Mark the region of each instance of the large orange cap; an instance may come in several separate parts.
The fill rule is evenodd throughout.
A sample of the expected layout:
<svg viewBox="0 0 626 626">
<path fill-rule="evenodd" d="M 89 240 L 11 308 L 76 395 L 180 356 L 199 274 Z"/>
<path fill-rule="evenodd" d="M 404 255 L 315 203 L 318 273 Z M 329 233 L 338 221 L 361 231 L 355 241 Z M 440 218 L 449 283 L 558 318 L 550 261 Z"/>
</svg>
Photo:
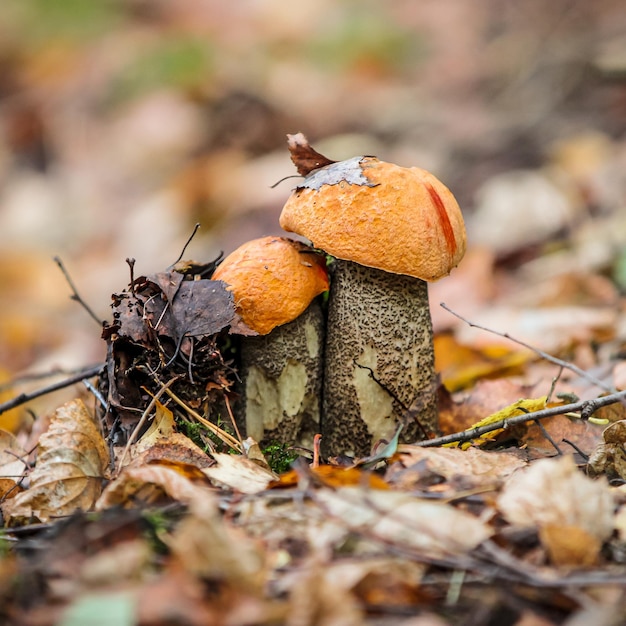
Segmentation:
<svg viewBox="0 0 626 626">
<path fill-rule="evenodd" d="M 303 243 L 280 237 L 266 237 L 245 243 L 225 258 L 213 274 L 212 279 L 226 282 L 233 292 L 237 311 L 246 325 L 259 334 L 266 335 L 274 328 L 294 320 L 307 308 L 315 296 L 328 289 L 328 277 L 324 258 Z"/>
<path fill-rule="evenodd" d="M 300 234 L 333 256 L 392 273 L 403 274 L 430 281 L 438 279 L 448 274 L 462 260 L 466 247 L 466 233 L 460 208 L 450 190 L 433 175 L 417 167 L 405 168 L 370 157 L 356 157 L 349 160 L 331 164 L 311 172 L 287 200 L 280 217 L 280 224 L 283 229 Z"/>
</svg>

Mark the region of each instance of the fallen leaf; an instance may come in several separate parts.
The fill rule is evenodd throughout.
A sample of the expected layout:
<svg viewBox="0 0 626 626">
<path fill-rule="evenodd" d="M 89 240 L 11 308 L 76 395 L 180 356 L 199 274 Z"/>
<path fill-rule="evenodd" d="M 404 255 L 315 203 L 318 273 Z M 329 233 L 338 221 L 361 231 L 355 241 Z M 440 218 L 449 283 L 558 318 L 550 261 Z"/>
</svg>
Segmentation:
<svg viewBox="0 0 626 626">
<path fill-rule="evenodd" d="M 319 169 L 314 170 L 306 176 L 303 182 L 297 185 L 296 189 L 308 188 L 318 190 L 324 185 L 337 185 L 343 182 L 353 185 L 373 187 L 377 185 L 371 182 L 363 173 L 361 162 L 364 158 L 363 156 L 357 156 L 340 162 L 334 162 Z"/>
<path fill-rule="evenodd" d="M 103 510 L 115 506 L 131 507 L 137 506 L 139 501 L 145 504 L 160 502 L 165 498 L 184 503 L 188 503 L 200 491 L 210 497 L 209 489 L 198 485 L 175 469 L 164 465 L 154 464 L 155 465 L 129 466 L 125 467 L 117 478 L 106 487 L 96 504 L 96 510 Z"/>
<path fill-rule="evenodd" d="M 173 412 L 158 401 L 156 403 L 155 416 L 150 426 L 132 449 L 133 459 L 132 464 L 137 465 L 158 462 L 175 464 L 180 465 L 179 470 L 184 473 L 190 471 L 183 466 L 206 467 L 211 464 L 211 460 L 205 452 L 185 435 L 176 431 Z"/>
<path fill-rule="evenodd" d="M 504 420 L 521 415 L 539 411 L 549 406 L 557 406 L 562 403 L 561 401 L 547 404 L 547 397 L 543 396 L 539 398 L 529 398 L 521 399 L 514 403 L 498 411 L 471 425 L 470 429 L 486 426 L 493 424 L 497 424 Z M 465 450 L 471 445 L 481 445 L 496 438 L 505 429 L 499 428 L 484 434 L 470 442 L 456 442 L 444 445 L 447 447 L 460 447 Z"/>
<path fill-rule="evenodd" d="M 596 563 L 603 543 L 597 536 L 593 536 L 590 532 L 578 526 L 559 524 L 545 524 L 539 528 L 539 536 L 542 543 L 546 548 L 551 562 L 557 566 L 590 567 Z"/>
<path fill-rule="evenodd" d="M 40 437 L 36 466 L 30 477 L 30 488 L 3 506 L 3 513 L 12 523 L 33 518 L 45 522 L 56 516 L 68 515 L 77 510 L 90 510 L 101 493 L 102 480 L 106 477 L 109 458 L 107 447 L 91 416 L 81 400 L 74 400 L 57 409 L 51 420 L 49 429 Z"/>
<path fill-rule="evenodd" d="M 585 565 L 596 561 L 600 545 L 610 536 L 614 528 L 614 499 L 605 479 L 592 480 L 579 471 L 571 455 L 535 461 L 529 467 L 514 474 L 507 482 L 497 501 L 498 508 L 510 523 L 521 527 L 538 529 L 544 546 L 552 554 L 559 554 L 568 548 L 567 565 Z M 556 544 L 561 539 L 555 536 L 552 527 L 575 528 L 579 530 L 569 532 L 570 537 L 576 534 L 569 547 Z M 585 533 L 594 541 L 587 541 L 590 552 L 586 553 L 576 552 L 573 547 Z M 579 562 L 570 561 L 574 554 L 578 554 Z"/>
<path fill-rule="evenodd" d="M 449 505 L 420 499 L 406 493 L 348 487 L 333 490 L 325 489 L 316 493 L 316 499 L 330 515 L 338 517 L 351 531 L 363 533 L 370 539 L 375 538 L 408 549 L 416 550 L 423 554 L 434 558 L 467 553 L 491 536 L 493 532 L 488 526 L 478 519 Z"/>
<path fill-rule="evenodd" d="M 421 588 L 421 584 L 428 568 L 424 564 L 400 558 L 395 558 L 382 556 L 365 560 L 344 560 L 329 564 L 326 569 L 328 582 L 335 588 L 339 587 L 352 592 L 359 600 L 361 604 L 367 606 L 370 610 L 379 607 L 405 607 L 418 605 L 428 598 L 429 592 Z"/>
<path fill-rule="evenodd" d="M 333 465 L 322 465 L 316 468 L 312 467 L 308 468 L 313 476 L 317 478 L 324 485 L 331 487 L 359 486 L 385 490 L 389 489 L 388 484 L 378 474 L 356 467 L 351 467 L 345 468 Z M 301 478 L 301 474 L 295 469 L 293 469 L 283 474 L 275 481 L 269 484 L 269 488 L 289 487 L 297 485 Z"/>
<path fill-rule="evenodd" d="M 444 393 L 443 398 L 440 402 L 440 427 L 443 434 L 449 434 L 469 429 L 473 424 L 487 416 L 528 395 L 533 388 L 510 379 L 497 379 L 495 380 L 481 380 L 472 388 L 471 392 L 459 393 L 453 396 Z"/>
<path fill-rule="evenodd" d="M 22 478 L 26 476 L 27 470 L 27 462 L 28 454 L 18 442 L 15 436 L 11 433 L 4 430 L 0 430 L 0 501 L 14 497 L 21 491 L 19 484 Z"/>
<path fill-rule="evenodd" d="M 306 177 L 313 171 L 322 167 L 332 164 L 336 162 L 329 159 L 312 148 L 307 139 L 302 133 L 287 134 L 288 142 L 288 147 L 291 159 L 299 174 Z"/>
<path fill-rule="evenodd" d="M 610 479 L 618 478 L 626 481 L 626 452 L 624 445 L 626 442 L 626 420 L 621 420 L 612 424 L 605 429 L 602 435 L 604 442 L 597 445 L 597 446 L 590 456 L 588 463 L 588 469 L 591 475 L 597 475 L 604 474 Z"/>
<path fill-rule="evenodd" d="M 290 588 L 289 607 L 287 617 L 287 625 L 301 625 L 338 626 L 343 624 L 359 626 L 364 623 L 362 611 L 355 598 L 344 585 L 336 583 L 328 569 L 328 564 L 317 554 L 303 566 L 299 570 L 293 578 Z"/>
<path fill-rule="evenodd" d="M 562 452 L 572 450 L 566 446 L 572 444 L 582 451 L 587 453 L 593 450 L 601 440 L 604 427 L 575 417 L 569 417 L 565 415 L 557 415 L 540 421 L 541 426 L 559 447 Z M 554 453 L 554 446 L 546 437 L 544 431 L 536 424 L 531 422 L 526 425 L 526 432 L 519 440 L 519 446 L 525 445 L 535 453 Z M 562 444 L 566 439 L 569 444 Z"/>
<path fill-rule="evenodd" d="M 571 306 L 536 308 L 523 308 L 500 305 L 494 306 L 476 315 L 474 321 L 482 326 L 504 334 L 508 334 L 518 340 L 550 353 L 556 353 L 576 342 L 587 343 L 595 339 L 605 340 L 613 334 L 618 318 L 618 310 L 614 307 L 595 307 Z M 510 348 L 511 344 L 510 340 L 503 337 L 499 338 L 478 328 L 467 325 L 456 328 L 456 337 L 459 342 L 479 349 L 483 346 L 497 344 Z"/>
<path fill-rule="evenodd" d="M 528 465 L 525 461 L 508 452 L 488 451 L 473 448 L 463 451 L 457 448 L 430 448 L 408 445 L 400 445 L 398 459 L 405 469 L 397 469 L 392 465 L 388 473 L 387 478 L 394 487 L 411 488 L 411 468 L 426 461 L 427 469 L 449 481 L 462 477 L 464 483 L 468 488 L 475 487 L 496 487 L 517 470 Z"/>
<path fill-rule="evenodd" d="M 175 557 L 179 559 L 186 570 L 206 579 L 229 582 L 237 588 L 258 594 L 263 590 L 266 573 L 265 553 L 261 550 L 261 545 L 245 535 L 241 530 L 228 525 L 221 516 L 216 498 L 208 497 L 197 489 L 188 502 L 190 511 L 166 542 Z"/>
<path fill-rule="evenodd" d="M 217 466 L 209 467 L 202 470 L 206 476 L 219 483 L 247 494 L 253 494 L 264 490 L 277 476 L 272 472 L 262 467 L 247 457 L 222 453 L 213 453 L 212 457 L 217 461 Z"/>
<path fill-rule="evenodd" d="M 451 333 L 436 335 L 434 339 L 435 361 L 435 370 L 440 373 L 442 382 L 448 390 L 452 392 L 469 387 L 478 381 L 496 377 L 500 378 L 522 373 L 524 365 L 537 357 L 531 350 L 506 348 L 500 344 L 486 345 L 476 348 L 459 343 Z"/>
</svg>

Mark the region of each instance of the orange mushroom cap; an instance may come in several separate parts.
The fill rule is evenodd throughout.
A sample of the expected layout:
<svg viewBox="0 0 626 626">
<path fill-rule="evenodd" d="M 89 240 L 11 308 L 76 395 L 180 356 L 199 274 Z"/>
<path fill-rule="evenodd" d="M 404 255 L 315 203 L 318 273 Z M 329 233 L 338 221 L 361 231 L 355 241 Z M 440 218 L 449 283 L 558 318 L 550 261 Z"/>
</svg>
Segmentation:
<svg viewBox="0 0 626 626">
<path fill-rule="evenodd" d="M 333 256 L 392 273 L 403 274 L 430 281 L 446 276 L 462 260 L 466 247 L 466 236 L 463 218 L 459 206 L 450 190 L 433 175 L 417 167 L 405 168 L 370 157 L 357 157 L 349 160 L 331 164 L 311 172 L 287 200 L 280 217 L 280 224 L 283 229 L 300 234 Z"/>
<path fill-rule="evenodd" d="M 308 245 L 285 238 L 270 236 L 245 243 L 225 258 L 213 274 L 212 279 L 227 283 L 234 296 L 237 311 L 246 325 L 260 335 L 267 334 L 276 327 L 292 321 L 305 311 L 315 296 L 327 290 L 329 286 L 324 256 L 315 253 Z"/>
</svg>

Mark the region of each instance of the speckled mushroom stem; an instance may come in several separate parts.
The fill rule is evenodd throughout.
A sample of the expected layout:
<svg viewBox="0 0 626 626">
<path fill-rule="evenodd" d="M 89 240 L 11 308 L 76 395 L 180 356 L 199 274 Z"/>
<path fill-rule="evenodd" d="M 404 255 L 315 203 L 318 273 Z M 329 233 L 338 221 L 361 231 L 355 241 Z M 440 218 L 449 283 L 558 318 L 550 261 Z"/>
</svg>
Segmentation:
<svg viewBox="0 0 626 626">
<path fill-rule="evenodd" d="M 313 438 L 320 428 L 321 398 L 323 367 L 324 333 L 325 322 L 319 301 L 315 299 L 303 314 L 291 322 L 275 328 L 267 335 L 241 338 L 240 377 L 242 381 L 237 413 L 239 425 L 243 432 L 265 445 L 275 441 L 312 449 Z"/>
<path fill-rule="evenodd" d="M 427 283 L 419 279 L 370 268 L 348 261 L 336 260 L 331 282 L 327 329 L 323 399 L 322 446 L 326 456 L 350 452 L 360 457 L 369 454 L 374 443 L 381 439 L 390 439 L 403 415 L 406 421 L 401 437 L 402 441 L 413 441 L 425 438 L 417 420 L 427 432 L 437 432 L 438 420 L 432 327 L 428 302 Z"/>
</svg>

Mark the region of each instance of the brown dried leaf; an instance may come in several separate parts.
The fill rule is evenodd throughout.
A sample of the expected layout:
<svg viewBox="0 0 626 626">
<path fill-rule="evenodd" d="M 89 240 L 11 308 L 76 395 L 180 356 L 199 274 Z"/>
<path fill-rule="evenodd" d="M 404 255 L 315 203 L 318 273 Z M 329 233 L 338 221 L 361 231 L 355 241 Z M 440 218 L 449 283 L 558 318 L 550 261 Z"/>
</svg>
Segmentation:
<svg viewBox="0 0 626 626">
<path fill-rule="evenodd" d="M 620 420 L 610 425 L 604 430 L 603 435 L 604 443 L 598 444 L 596 448 L 590 456 L 588 463 L 588 469 L 591 475 L 596 475 L 605 474 L 610 479 L 626 479 L 626 451 L 624 447 L 626 440 L 626 420 Z"/>
<path fill-rule="evenodd" d="M 358 532 L 366 532 L 368 537 L 374 536 L 392 544 L 415 550 L 434 558 L 467 553 L 491 536 L 493 531 L 478 519 L 449 505 L 428 501 L 400 492 L 345 487 L 334 490 L 326 489 L 318 491 L 316 498 L 331 516 L 341 519 L 348 528 Z"/>
<path fill-rule="evenodd" d="M 217 461 L 217 466 L 206 468 L 202 470 L 204 474 L 214 481 L 246 494 L 253 494 L 263 491 L 270 483 L 278 478 L 274 473 L 262 467 L 247 457 L 222 453 L 212 453 L 213 458 Z"/>
<path fill-rule="evenodd" d="M 326 568 L 326 577 L 333 587 L 344 589 L 353 593 L 359 600 L 361 604 L 372 608 L 377 606 L 384 607 L 404 607 L 421 604 L 429 592 L 422 589 L 421 584 L 428 568 L 424 564 L 401 558 L 384 556 L 365 559 L 345 560 L 328 564 Z"/>
<path fill-rule="evenodd" d="M 443 477 L 448 481 L 463 477 L 463 484 L 469 487 L 476 487 L 497 486 L 510 475 L 527 464 L 525 461 L 508 452 L 486 451 L 474 447 L 464 451 L 458 448 L 427 448 L 409 445 L 400 445 L 398 459 L 406 469 L 402 470 L 395 470 L 393 465 L 390 469 L 390 482 L 396 486 L 410 487 L 412 480 L 412 474 L 418 475 L 420 472 L 411 468 L 426 461 L 428 470 Z"/>
<path fill-rule="evenodd" d="M 51 420 L 49 430 L 42 435 L 38 447 L 37 464 L 31 475 L 30 488 L 2 507 L 4 514 L 13 521 L 35 518 L 43 522 L 49 521 L 52 517 L 71 514 L 76 510 L 89 510 L 93 506 L 101 492 L 102 479 L 106 476 L 109 459 L 106 445 L 91 416 L 81 400 L 74 400 L 57 409 Z"/>
<path fill-rule="evenodd" d="M 17 486 L 20 480 L 25 474 L 27 470 L 27 453 L 18 442 L 13 434 L 5 430 L 0 430 L 0 499 L 5 499 L 14 497 L 22 490 Z"/>
<path fill-rule="evenodd" d="M 155 416 L 149 428 L 132 449 L 133 459 L 132 464 L 136 466 L 151 463 L 172 464 L 181 474 L 196 478 L 201 477 L 200 468 L 209 466 L 212 462 L 206 453 L 186 436 L 175 431 L 174 414 L 166 407 L 157 400 Z"/>
<path fill-rule="evenodd" d="M 558 524 L 546 524 L 539 529 L 540 540 L 546 548 L 551 562 L 558 566 L 567 566 L 589 567 L 596 563 L 602 546 L 602 541 L 596 536 L 577 526 Z"/>
<path fill-rule="evenodd" d="M 184 335 L 202 338 L 216 334 L 235 320 L 235 310 L 233 294 L 227 290 L 224 283 L 207 279 L 195 280 L 183 280 L 183 275 L 174 271 L 155 274 L 149 277 L 141 277 L 134 282 L 134 293 L 126 292 L 113 295 L 113 309 L 114 323 L 103 331 L 103 338 L 108 339 L 114 330 L 117 335 L 149 348 L 153 346 L 153 334 L 170 337 L 177 346 Z"/>
<path fill-rule="evenodd" d="M 230 582 L 238 588 L 261 594 L 266 577 L 265 555 L 260 545 L 249 538 L 241 531 L 226 524 L 219 511 L 216 499 L 209 493 L 205 495 L 201 490 L 197 490 L 189 500 L 190 513 L 179 525 L 174 533 L 167 541 L 172 553 L 183 563 L 185 569 L 205 578 Z"/>
<path fill-rule="evenodd" d="M 154 465 L 130 466 L 123 469 L 119 476 L 106 487 L 96 504 L 96 510 L 103 510 L 113 506 L 136 506 L 138 502 L 149 503 L 159 502 L 166 498 L 184 503 L 189 502 L 200 493 L 210 497 L 211 495 L 209 490 L 198 485 L 171 466 L 152 464 Z"/>
<path fill-rule="evenodd" d="M 333 579 L 328 565 L 319 558 L 314 557 L 296 573 L 293 579 L 289 595 L 288 624 L 299 625 L 315 624 L 321 626 L 337 626 L 343 624 L 357 626 L 365 624 L 364 617 L 355 597 L 346 586 Z"/>
<path fill-rule="evenodd" d="M 555 526 L 564 528 L 574 527 L 596 539 L 600 544 L 610 536 L 614 527 L 614 502 L 612 494 L 605 479 L 593 480 L 584 475 L 577 469 L 572 456 L 563 456 L 556 459 L 544 459 L 533 462 L 528 468 L 513 475 L 506 484 L 497 501 L 498 508 L 510 523 L 523 527 L 532 527 L 540 530 Z M 589 555 L 580 554 L 581 561 L 568 565 L 583 565 Z M 551 552 L 559 549 L 552 544 L 543 544 Z M 543 538 L 552 538 L 554 533 L 546 531 Z"/>
<path fill-rule="evenodd" d="M 570 418 L 564 415 L 557 415 L 540 421 L 545 430 L 558 445 L 565 439 L 576 446 L 585 453 L 594 449 L 602 439 L 603 426 L 591 423 L 588 421 L 575 418 Z M 534 451 L 554 453 L 554 448 L 541 429 L 537 424 L 529 423 L 525 434 L 520 440 L 520 445 L 525 445 Z M 563 450 L 567 449 L 566 445 L 558 446 Z"/>
<path fill-rule="evenodd" d="M 301 133 L 287 134 L 288 144 L 288 148 L 293 162 L 298 172 L 302 176 L 307 176 L 312 171 L 335 162 L 320 154 L 311 147 L 306 137 Z"/>
<path fill-rule="evenodd" d="M 146 299 L 144 307 L 146 318 L 159 335 L 171 337 L 177 345 L 184 336 L 203 338 L 216 334 L 231 323 L 235 316 L 234 295 L 226 289 L 226 284 L 220 281 L 203 280 L 183 281 L 174 285 L 168 293 L 174 293 L 173 300 L 168 300 L 166 292 L 162 292 L 166 297 L 155 297 Z M 181 276 L 173 271 L 172 276 Z M 162 273 L 161 282 L 165 280 Z"/>
<path fill-rule="evenodd" d="M 462 431 L 469 428 L 477 422 L 515 402 L 529 395 L 529 387 L 508 379 L 480 380 L 468 395 L 459 401 L 453 401 L 445 398 L 440 411 L 440 427 L 444 435 Z"/>
</svg>

